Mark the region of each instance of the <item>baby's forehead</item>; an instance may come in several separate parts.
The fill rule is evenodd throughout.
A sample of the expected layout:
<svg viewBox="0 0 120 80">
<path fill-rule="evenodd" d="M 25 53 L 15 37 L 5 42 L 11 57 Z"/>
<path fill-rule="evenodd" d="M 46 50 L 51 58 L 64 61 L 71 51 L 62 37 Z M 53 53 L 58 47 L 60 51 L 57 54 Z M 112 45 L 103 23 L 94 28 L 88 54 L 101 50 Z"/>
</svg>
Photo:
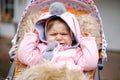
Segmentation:
<svg viewBox="0 0 120 80">
<path fill-rule="evenodd" d="M 59 18 L 55 18 L 50 20 L 45 24 L 47 24 L 46 28 L 49 29 L 53 27 L 59 28 L 57 27 L 62 28 L 69 30 L 70 30 L 70 28 L 67 23 L 63 20 Z M 62 27 L 59 27 L 60 26 Z"/>
<path fill-rule="evenodd" d="M 65 23 L 66 25 L 66 22 L 62 19 L 59 17 L 56 17 L 49 19 L 45 22 L 49 24 L 50 23 L 57 23 L 55 22 Z"/>
</svg>

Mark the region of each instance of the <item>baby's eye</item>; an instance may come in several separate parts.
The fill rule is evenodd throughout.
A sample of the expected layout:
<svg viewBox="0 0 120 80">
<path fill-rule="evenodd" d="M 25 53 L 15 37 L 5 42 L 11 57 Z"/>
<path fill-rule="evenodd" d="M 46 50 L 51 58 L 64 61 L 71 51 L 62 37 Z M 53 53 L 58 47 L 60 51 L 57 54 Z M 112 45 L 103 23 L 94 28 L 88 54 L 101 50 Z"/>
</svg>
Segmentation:
<svg viewBox="0 0 120 80">
<path fill-rule="evenodd" d="M 54 33 L 49 35 L 53 36 L 56 36 L 58 34 Z"/>
<path fill-rule="evenodd" d="M 68 35 L 68 33 L 63 33 L 60 35 Z"/>
</svg>

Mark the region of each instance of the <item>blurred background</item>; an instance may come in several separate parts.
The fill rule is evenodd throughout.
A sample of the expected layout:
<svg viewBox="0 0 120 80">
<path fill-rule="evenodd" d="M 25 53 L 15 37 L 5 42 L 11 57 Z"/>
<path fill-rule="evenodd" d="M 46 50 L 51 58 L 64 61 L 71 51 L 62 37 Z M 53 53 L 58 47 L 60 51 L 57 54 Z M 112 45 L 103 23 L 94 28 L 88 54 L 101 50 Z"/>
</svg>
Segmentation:
<svg viewBox="0 0 120 80">
<path fill-rule="evenodd" d="M 103 23 L 103 27 L 107 42 L 108 43 L 107 52 L 108 59 L 107 62 L 104 62 L 104 66 L 103 70 L 100 71 L 100 76 L 101 80 L 120 80 L 120 46 L 120 41 L 119 43 L 120 38 L 119 33 L 120 35 L 120 0 L 94 0 L 98 8 L 101 15 L 101 16 Z M 8 53 L 10 48 L 11 48 L 11 41 L 14 36 L 16 32 L 17 26 L 20 20 L 21 15 L 29 0 L 0 0 L 0 80 L 4 80 L 8 73 L 10 66 L 10 62 Z"/>
</svg>

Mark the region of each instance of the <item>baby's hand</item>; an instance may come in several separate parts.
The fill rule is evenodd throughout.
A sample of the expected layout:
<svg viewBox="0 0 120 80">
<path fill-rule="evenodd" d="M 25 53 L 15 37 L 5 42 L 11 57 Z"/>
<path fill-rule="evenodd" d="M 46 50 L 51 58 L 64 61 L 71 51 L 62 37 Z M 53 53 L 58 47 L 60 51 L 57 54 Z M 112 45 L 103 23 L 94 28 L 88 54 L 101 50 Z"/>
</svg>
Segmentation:
<svg viewBox="0 0 120 80">
<path fill-rule="evenodd" d="M 33 29 L 33 33 L 38 34 L 37 30 L 35 29 Z"/>
<path fill-rule="evenodd" d="M 91 37 L 91 34 L 87 32 L 83 32 L 81 33 L 82 37 Z"/>
</svg>

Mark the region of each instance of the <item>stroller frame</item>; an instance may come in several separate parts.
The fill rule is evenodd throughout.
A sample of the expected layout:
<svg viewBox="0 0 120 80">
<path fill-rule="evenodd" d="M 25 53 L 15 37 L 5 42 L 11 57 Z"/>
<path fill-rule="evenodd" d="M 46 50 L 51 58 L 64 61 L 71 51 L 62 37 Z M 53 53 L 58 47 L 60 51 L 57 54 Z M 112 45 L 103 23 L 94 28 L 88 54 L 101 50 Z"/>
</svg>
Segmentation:
<svg viewBox="0 0 120 80">
<path fill-rule="evenodd" d="M 99 50 L 99 60 L 97 68 L 93 72 L 94 79 L 92 80 L 100 80 L 100 70 L 104 69 L 103 68 L 103 61 L 104 57 L 103 54 L 105 54 L 106 48 L 106 42 L 102 26 L 102 23 L 100 15 L 97 8 L 92 0 L 67 0 L 69 1 L 61 0 L 31 0 L 29 4 L 27 6 L 23 13 L 22 18 L 21 16 L 21 20 L 18 26 L 17 32 L 15 36 L 12 41 L 13 45 L 10 51 L 10 56 L 12 54 L 16 54 L 14 55 L 16 56 L 17 51 L 16 44 L 18 44 L 19 44 L 22 39 L 25 32 L 28 32 L 27 29 L 23 32 L 21 33 L 19 32 L 25 29 L 21 26 L 23 25 L 24 25 L 25 16 L 30 15 L 28 14 L 39 14 L 39 15 L 44 12 L 47 12 L 48 10 L 49 5 L 53 2 L 58 1 L 64 3 L 66 6 L 66 10 L 67 10 L 73 13 L 74 14 L 86 14 L 90 13 L 91 14 L 95 17 L 97 18 L 97 20 L 101 26 L 101 30 L 102 40 L 103 44 L 102 42 L 102 48 L 103 49 Z M 16 57 L 15 57 L 11 56 L 10 57 L 11 61 L 11 67 L 9 71 L 8 76 L 7 75 L 6 80 L 12 80 L 15 74 L 15 71 L 17 67 L 15 66 L 16 64 L 16 59 L 17 61 Z M 31 22 L 33 23 L 37 20 L 34 20 L 34 22 Z M 77 5 L 72 5 L 72 4 L 76 4 Z M 38 10 L 38 12 L 36 13 L 35 12 Z M 27 25 L 28 29 L 29 31 L 29 28 Z M 34 24 L 30 24 L 32 25 Z M 38 7 L 39 6 L 41 7 Z M 22 22 L 22 25 L 21 24 Z M 18 46 L 20 45 L 17 45 Z"/>
</svg>

